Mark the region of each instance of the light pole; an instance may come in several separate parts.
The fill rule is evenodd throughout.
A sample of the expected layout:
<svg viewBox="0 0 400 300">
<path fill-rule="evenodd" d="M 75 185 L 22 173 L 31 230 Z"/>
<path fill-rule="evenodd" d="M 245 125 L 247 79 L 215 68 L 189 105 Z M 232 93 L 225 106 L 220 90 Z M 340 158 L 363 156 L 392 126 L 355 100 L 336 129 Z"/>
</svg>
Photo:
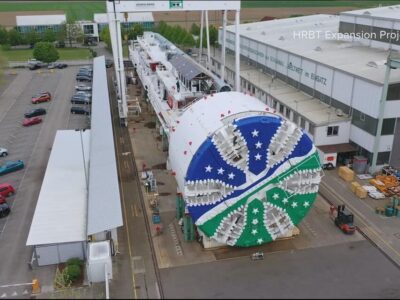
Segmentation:
<svg viewBox="0 0 400 300">
<path fill-rule="evenodd" d="M 391 52 L 387 59 L 386 65 L 386 69 L 381 97 L 379 104 L 379 108 L 378 121 L 376 135 L 374 142 L 370 172 L 372 173 L 376 172 L 378 154 L 379 152 L 379 147 L 384 115 L 385 107 L 388 91 L 390 75 L 390 70 L 400 68 L 400 57 L 393 57 Z"/>
</svg>

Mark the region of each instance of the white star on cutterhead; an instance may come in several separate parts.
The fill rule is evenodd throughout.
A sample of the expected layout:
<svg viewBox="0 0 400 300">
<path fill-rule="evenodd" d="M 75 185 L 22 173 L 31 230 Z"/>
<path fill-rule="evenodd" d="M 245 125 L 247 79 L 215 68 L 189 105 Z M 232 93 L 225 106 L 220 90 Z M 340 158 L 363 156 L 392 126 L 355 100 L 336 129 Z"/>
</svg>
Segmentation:
<svg viewBox="0 0 400 300">
<path fill-rule="evenodd" d="M 297 202 L 293 202 L 291 206 L 294 208 L 298 206 Z"/>
<path fill-rule="evenodd" d="M 221 168 L 217 170 L 219 175 L 222 175 L 223 174 L 225 170 L 221 167 Z"/>
<path fill-rule="evenodd" d="M 212 168 L 209 164 L 205 169 L 206 172 L 211 172 Z"/>
<path fill-rule="evenodd" d="M 263 239 L 259 238 L 257 241 L 258 244 L 262 244 L 263 243 Z"/>
<path fill-rule="evenodd" d="M 255 154 L 255 160 L 260 160 L 261 158 L 261 156 L 258 152 L 256 156 Z"/>
<path fill-rule="evenodd" d="M 260 149 L 262 147 L 262 143 L 259 141 L 255 144 L 256 148 L 256 149 Z"/>
<path fill-rule="evenodd" d="M 235 176 L 236 175 L 231 172 L 232 173 L 228 174 L 228 178 L 233 180 Z"/>
<path fill-rule="evenodd" d="M 252 212 L 253 214 L 257 214 L 259 211 L 259 209 L 258 208 L 254 208 Z"/>
<path fill-rule="evenodd" d="M 257 225 L 258 224 L 258 220 L 257 219 L 253 219 L 252 223 L 253 225 Z"/>
<path fill-rule="evenodd" d="M 256 235 L 258 233 L 257 229 L 253 229 L 251 233 L 253 234 L 251 235 Z"/>
<path fill-rule="evenodd" d="M 310 206 L 310 204 L 307 200 L 306 202 L 304 202 L 303 206 L 306 207 Z"/>
<path fill-rule="evenodd" d="M 287 204 L 288 203 L 288 199 L 286 198 L 285 198 L 282 200 L 283 204 Z"/>
<path fill-rule="evenodd" d="M 259 131 L 258 132 L 255 128 L 252 133 L 251 133 L 253 137 L 258 137 Z"/>
<path fill-rule="evenodd" d="M 279 199 L 279 196 L 276 192 L 273 196 L 274 201 L 275 200 Z"/>
</svg>

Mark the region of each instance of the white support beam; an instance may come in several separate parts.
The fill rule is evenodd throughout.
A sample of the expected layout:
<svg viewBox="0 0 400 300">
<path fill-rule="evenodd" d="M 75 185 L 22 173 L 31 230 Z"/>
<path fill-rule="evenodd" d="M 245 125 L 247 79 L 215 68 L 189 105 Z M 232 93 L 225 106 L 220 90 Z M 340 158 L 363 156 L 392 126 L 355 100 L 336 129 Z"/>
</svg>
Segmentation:
<svg viewBox="0 0 400 300">
<path fill-rule="evenodd" d="M 235 87 L 237 92 L 240 92 L 240 34 L 239 30 L 240 16 L 240 10 L 236 10 L 235 19 Z"/>
<path fill-rule="evenodd" d="M 120 117 L 126 126 L 127 112 L 126 85 L 124 66 L 123 62 L 122 43 L 120 22 L 117 17 L 115 12 L 108 12 L 109 28 L 111 41 L 112 45 L 112 49 L 114 61 L 114 66 L 115 70 L 118 89 L 117 91 L 118 95 L 118 105 Z"/>
<path fill-rule="evenodd" d="M 207 69 L 210 69 L 210 63 L 211 59 L 210 46 L 209 29 L 208 12 L 209 11 L 205 11 L 205 17 L 206 27 L 207 45 L 207 61 L 206 65 Z"/>
<path fill-rule="evenodd" d="M 227 11 L 225 10 L 222 12 L 223 16 L 223 29 L 222 48 L 222 55 L 221 60 L 222 58 L 221 71 L 221 79 L 224 80 L 225 74 L 224 76 L 225 70 L 225 63 L 226 57 L 225 59 L 226 45 L 226 35 L 227 17 Z"/>
<path fill-rule="evenodd" d="M 199 62 L 201 65 L 202 61 L 202 57 L 203 43 L 203 31 L 204 23 L 203 25 L 204 15 L 204 11 L 201 11 L 201 15 L 200 30 L 200 37 L 199 54 Z"/>
</svg>

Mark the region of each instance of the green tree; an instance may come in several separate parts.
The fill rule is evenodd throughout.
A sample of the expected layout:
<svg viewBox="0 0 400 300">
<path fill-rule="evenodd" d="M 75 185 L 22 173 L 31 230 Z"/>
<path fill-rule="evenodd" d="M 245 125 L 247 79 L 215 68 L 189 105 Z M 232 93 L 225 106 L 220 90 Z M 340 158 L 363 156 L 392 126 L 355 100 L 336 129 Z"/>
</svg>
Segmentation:
<svg viewBox="0 0 400 300">
<path fill-rule="evenodd" d="M 57 50 L 53 44 L 49 42 L 37 42 L 35 45 L 33 52 L 33 55 L 35 59 L 48 63 L 53 62 L 59 59 L 59 54 Z"/>
<path fill-rule="evenodd" d="M 21 44 L 23 40 L 21 35 L 19 31 L 18 31 L 14 28 L 9 31 L 8 32 L 8 38 L 10 45 L 15 46 L 15 45 L 19 45 Z"/>
<path fill-rule="evenodd" d="M 196 35 L 196 36 L 200 35 L 200 28 L 197 24 L 193 23 L 191 27 L 190 32 L 192 35 Z"/>
<path fill-rule="evenodd" d="M 134 36 L 133 40 L 134 39 L 137 39 L 137 36 L 142 36 L 144 32 L 144 30 L 143 26 L 139 24 L 135 24 L 133 28 Z"/>
<path fill-rule="evenodd" d="M 6 29 L 2 26 L 0 26 L 0 44 L 8 44 L 9 40 L 8 42 L 8 33 Z"/>
<path fill-rule="evenodd" d="M 43 36 L 43 41 L 48 42 L 52 42 L 56 41 L 57 37 L 55 32 L 52 30 L 53 29 L 47 28 L 44 33 Z"/>
<path fill-rule="evenodd" d="M 82 28 L 77 24 L 72 19 L 68 18 L 66 24 L 66 38 L 68 41 L 70 45 L 71 48 L 72 46 L 72 42 L 76 41 L 74 42 L 82 43 L 84 39 L 84 34 Z"/>
<path fill-rule="evenodd" d="M 108 27 L 104 27 L 100 34 L 100 38 L 102 41 L 106 43 L 107 47 L 111 52 L 112 50 L 111 39 L 109 29 Z"/>
<path fill-rule="evenodd" d="M 210 25 L 209 28 L 209 33 L 210 45 L 215 46 L 218 42 L 218 32 L 217 28 L 214 25 Z"/>
<path fill-rule="evenodd" d="M 40 38 L 37 32 L 33 29 L 31 31 L 27 33 L 26 38 L 26 42 L 31 45 L 33 45 L 40 40 Z"/>
<path fill-rule="evenodd" d="M 66 23 L 64 22 L 60 27 L 56 34 L 56 40 L 59 42 L 64 42 L 66 38 Z"/>
</svg>

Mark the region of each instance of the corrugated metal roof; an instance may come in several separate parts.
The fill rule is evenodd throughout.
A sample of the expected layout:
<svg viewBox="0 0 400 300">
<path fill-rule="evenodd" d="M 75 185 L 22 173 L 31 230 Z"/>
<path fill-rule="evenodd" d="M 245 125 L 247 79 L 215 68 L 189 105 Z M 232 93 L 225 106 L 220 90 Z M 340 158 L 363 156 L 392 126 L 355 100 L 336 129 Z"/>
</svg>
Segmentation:
<svg viewBox="0 0 400 300">
<path fill-rule="evenodd" d="M 150 12 L 137 12 L 135 13 L 128 13 L 128 17 L 127 22 L 139 22 L 137 23 L 146 22 L 154 22 L 154 18 L 152 13 Z M 104 14 L 94 14 L 94 21 L 97 23 L 108 23 L 108 18 L 106 13 L 102 13 Z M 125 22 L 124 14 L 120 13 L 116 13 L 118 18 L 121 22 Z"/>
<path fill-rule="evenodd" d="M 57 25 L 61 24 L 66 21 L 66 16 L 67 15 L 64 14 L 60 15 L 40 15 L 20 16 L 16 16 L 16 20 L 17 26 L 30 26 L 51 25 Z"/>
<path fill-rule="evenodd" d="M 41 188 L 30 230 L 27 241 L 27 246 L 73 242 L 84 241 L 87 239 L 86 232 L 87 196 L 87 191 L 82 151 L 82 146 L 80 132 L 72 130 L 59 130 L 56 135 Z M 82 133 L 82 137 L 86 169 L 88 168 L 90 131 L 89 129 Z"/>
<path fill-rule="evenodd" d="M 87 234 L 90 235 L 116 228 L 123 225 L 120 195 L 118 181 L 118 177 L 113 134 L 106 70 L 104 55 L 93 59 L 93 85 L 91 121 L 90 165 L 89 170 L 89 188 L 88 207 Z"/>
<path fill-rule="evenodd" d="M 189 81 L 198 76 L 202 74 L 203 72 L 200 67 L 195 64 L 183 56 L 181 55 L 174 55 L 169 61 L 175 68 L 185 79 Z"/>
</svg>

